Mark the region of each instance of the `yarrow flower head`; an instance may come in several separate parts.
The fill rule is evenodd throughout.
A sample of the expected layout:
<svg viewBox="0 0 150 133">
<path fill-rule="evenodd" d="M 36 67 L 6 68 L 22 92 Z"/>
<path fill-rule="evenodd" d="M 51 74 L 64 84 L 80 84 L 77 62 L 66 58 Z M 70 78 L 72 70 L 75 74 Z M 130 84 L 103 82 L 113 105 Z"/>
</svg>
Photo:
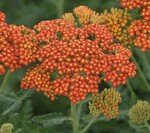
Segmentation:
<svg viewBox="0 0 150 133">
<path fill-rule="evenodd" d="M 134 41 L 134 45 L 140 47 L 143 52 L 144 50 L 144 52 L 150 49 L 150 28 L 149 21 L 145 20 L 136 20 L 134 21 L 133 21 L 129 27 L 128 32 L 129 30 L 129 34 L 133 39 Z"/>
<path fill-rule="evenodd" d="M 92 102 L 90 103 L 89 104 L 90 113 L 95 116 L 97 116 L 101 113 L 105 116 L 109 118 L 117 118 L 115 117 L 119 114 L 118 109 L 118 105 L 121 101 L 120 93 L 115 90 L 117 89 L 113 88 L 107 89 L 105 88 L 99 95 L 98 93 L 93 95 L 92 98 Z"/>
<path fill-rule="evenodd" d="M 141 124 L 146 122 L 150 120 L 150 105 L 147 101 L 143 101 L 139 100 L 140 101 L 136 101 L 138 102 L 134 105 L 133 106 L 130 110 L 129 113 L 129 117 L 132 122 L 137 124 Z"/>
<path fill-rule="evenodd" d="M 5 22 L 6 20 L 6 15 L 4 13 L 0 11 L 0 21 Z"/>
<path fill-rule="evenodd" d="M 93 94 L 98 92 L 98 84 L 101 82 L 99 74 L 104 73 L 104 78 L 106 82 L 110 80 L 115 87 L 121 84 L 125 84 L 126 79 L 131 76 L 135 76 L 135 65 L 128 60 L 132 55 L 130 51 L 122 46 L 117 44 L 113 44 L 113 37 L 106 25 L 90 24 L 85 25 L 80 28 L 69 22 L 65 20 L 59 19 L 48 21 L 43 21 L 33 27 L 37 31 L 36 36 L 36 40 L 38 43 L 39 48 L 36 53 L 36 59 L 42 63 L 34 67 L 29 69 L 26 74 L 21 83 L 21 87 L 25 89 L 30 89 L 35 88 L 39 91 L 41 91 L 53 101 L 57 95 L 67 96 L 74 104 L 86 98 L 87 93 L 91 93 Z M 54 80 L 50 80 L 52 79 L 50 75 L 53 75 L 53 73 L 58 73 Z M 116 54 L 113 54 L 115 50 Z M 120 66 L 119 70 L 118 64 Z"/>
<path fill-rule="evenodd" d="M 121 6 L 125 8 L 125 10 L 131 10 L 135 8 L 140 9 L 141 9 L 141 14 L 140 15 L 146 20 L 150 20 L 150 1 L 148 0 L 121 0 Z"/>
<path fill-rule="evenodd" d="M 16 69 L 17 69 L 21 68 L 22 65 L 26 65 L 25 66 L 34 61 L 35 61 L 35 53 L 37 49 L 37 47 L 35 35 L 36 32 L 24 26 L 20 26 L 12 25 L 7 24 L 4 20 L 5 20 L 4 14 L 0 14 L 3 16 L 0 18 L 4 21 L 0 21 L 0 64 L 1 62 L 0 69 L 0 74 L 4 74 L 7 68 L 11 71 L 13 71 Z"/>
<path fill-rule="evenodd" d="M 105 74 L 104 81 L 111 81 L 112 85 L 115 86 L 119 86 L 121 84 L 126 84 L 126 79 L 129 77 L 135 76 L 136 74 L 136 65 L 132 62 L 129 61 L 129 60 L 132 55 L 131 51 L 130 50 L 125 48 L 120 45 L 116 44 L 109 46 L 107 50 L 110 51 L 108 52 L 113 54 L 106 54 L 105 59 L 106 60 L 108 64 L 107 65 L 107 71 L 103 73 Z"/>
</svg>

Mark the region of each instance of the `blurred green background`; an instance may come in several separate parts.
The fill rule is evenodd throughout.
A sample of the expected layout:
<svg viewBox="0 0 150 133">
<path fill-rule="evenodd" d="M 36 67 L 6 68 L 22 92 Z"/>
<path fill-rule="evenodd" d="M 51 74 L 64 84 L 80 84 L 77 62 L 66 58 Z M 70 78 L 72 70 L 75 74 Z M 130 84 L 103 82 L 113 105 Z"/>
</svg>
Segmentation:
<svg viewBox="0 0 150 133">
<path fill-rule="evenodd" d="M 72 12 L 73 8 L 79 5 L 85 5 L 98 12 L 102 12 L 106 9 L 109 10 L 113 7 L 120 8 L 120 4 L 115 0 L 12 0 L 0 0 L 0 10 L 5 13 L 7 17 L 7 21 L 9 24 L 24 25 L 28 27 L 31 27 L 36 24 L 43 20 L 49 20 L 59 18 L 66 12 Z M 117 88 L 122 94 L 122 102 L 120 105 L 120 115 L 114 120 L 110 120 L 103 118 L 93 125 L 87 133 L 148 133 L 148 131 L 143 128 L 141 129 L 137 126 L 131 124 L 128 118 L 128 113 L 129 109 L 132 105 L 136 103 L 137 99 L 146 100 L 150 102 L 150 52 L 142 53 L 138 48 L 134 48 L 133 53 L 138 65 L 139 69 L 136 77 L 129 79 L 127 86 L 121 86 Z M 20 105 L 16 110 L 8 110 L 9 113 L 6 112 L 7 115 L 0 115 L 0 124 L 7 122 L 11 122 L 14 124 L 15 128 L 14 132 L 27 133 L 71 133 L 71 126 L 67 122 L 55 127 L 45 126 L 41 128 L 41 125 L 31 124 L 31 117 L 34 116 L 47 114 L 53 112 L 60 112 L 64 115 L 68 114 L 70 110 L 68 110 L 70 107 L 70 102 L 67 98 L 59 97 L 56 101 L 52 102 L 40 92 L 31 92 L 32 94 L 30 97 L 23 101 L 23 106 Z M 20 83 L 21 79 L 24 75 L 27 68 L 28 67 L 24 67 L 23 69 L 15 71 L 11 76 L 11 78 L 7 85 L 7 89 L 11 95 L 13 95 L 15 100 L 16 96 L 20 98 L 22 96 L 26 93 L 25 91 L 20 89 Z M 82 114 L 88 114 L 88 105 L 84 103 Z M 90 119 L 88 115 L 83 118 L 81 122 L 86 125 Z M 100 86 L 100 89 L 105 86 L 109 87 L 108 83 Z M 1 84 L 5 76 L 5 75 L 1 76 L 0 77 Z M 26 117 L 22 117 L 22 111 L 24 114 Z M 5 109 L 6 111 L 8 107 L 6 105 Z M 0 106 L 5 103 L 1 102 Z M 5 110 L 3 109 L 1 113 Z M 29 117 L 28 115 L 32 115 Z"/>
</svg>

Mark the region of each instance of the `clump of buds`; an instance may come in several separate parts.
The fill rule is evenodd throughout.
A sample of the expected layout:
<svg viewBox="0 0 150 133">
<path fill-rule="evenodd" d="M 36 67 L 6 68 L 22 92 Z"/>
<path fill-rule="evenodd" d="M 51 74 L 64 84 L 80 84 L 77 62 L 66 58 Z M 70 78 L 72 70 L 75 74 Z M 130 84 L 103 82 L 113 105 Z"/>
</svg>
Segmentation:
<svg viewBox="0 0 150 133">
<path fill-rule="evenodd" d="M 147 101 L 143 101 L 139 100 L 140 101 L 136 101 L 138 102 L 134 105 L 133 106 L 130 110 L 129 113 L 129 117 L 132 122 L 138 124 L 142 124 L 150 120 L 150 105 Z"/>
<path fill-rule="evenodd" d="M 105 88 L 99 95 L 98 93 L 93 95 L 92 98 L 92 102 L 90 103 L 89 104 L 90 113 L 95 116 L 97 117 L 101 112 L 104 116 L 105 116 L 109 118 L 117 118 L 115 117 L 119 114 L 118 109 L 118 105 L 121 101 L 120 93 L 115 90 L 117 89 L 113 88 L 107 89 Z"/>
<path fill-rule="evenodd" d="M 77 17 L 81 25 L 84 25 L 89 24 L 90 20 L 91 17 L 94 12 L 94 11 L 89 8 L 86 6 L 79 6 L 75 8 L 74 9 L 73 11 L 74 13 Z"/>
<path fill-rule="evenodd" d="M 75 7 L 73 10 L 73 13 L 65 13 L 62 17 L 62 19 L 72 23 L 73 25 L 82 27 L 91 23 L 94 24 L 100 24 L 101 20 L 99 13 L 94 11 L 86 6 L 77 6 L 79 7 Z"/>
<path fill-rule="evenodd" d="M 102 12 L 99 17 L 100 17 L 100 24 L 106 24 L 108 28 L 112 34 L 114 38 L 115 39 L 119 42 L 124 45 L 131 44 L 133 43 L 132 39 L 128 36 L 128 32 L 126 27 L 128 22 L 131 20 L 131 15 L 126 11 L 119 9 L 115 8 L 111 8 L 110 14 L 106 9 L 103 14 Z"/>
</svg>

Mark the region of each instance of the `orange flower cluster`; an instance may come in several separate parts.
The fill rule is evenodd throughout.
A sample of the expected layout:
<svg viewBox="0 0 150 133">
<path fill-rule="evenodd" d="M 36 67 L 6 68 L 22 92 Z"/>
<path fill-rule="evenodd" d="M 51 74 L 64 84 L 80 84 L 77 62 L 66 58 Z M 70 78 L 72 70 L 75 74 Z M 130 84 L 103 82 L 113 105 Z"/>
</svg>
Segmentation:
<svg viewBox="0 0 150 133">
<path fill-rule="evenodd" d="M 54 100 L 57 95 L 68 96 L 73 103 L 76 103 L 86 98 L 86 93 L 94 93 L 98 92 L 98 84 L 101 82 L 99 74 L 103 73 L 106 81 L 111 81 L 114 86 L 117 86 L 121 84 L 125 84 L 126 79 L 131 76 L 135 76 L 135 72 L 136 66 L 128 59 L 132 56 L 131 51 L 118 44 L 112 44 L 113 40 L 112 36 L 108 29 L 105 25 L 91 24 L 86 25 L 80 28 L 76 27 L 71 23 L 60 19 L 49 21 L 43 21 L 33 27 L 37 31 L 36 38 L 40 46 L 36 54 L 36 58 L 42 63 L 34 67 L 29 69 L 25 76 L 22 80 L 21 87 L 27 89 L 37 88 L 37 90 L 42 91 L 51 99 Z M 53 74 L 53 73 L 57 74 L 57 75 L 54 81 L 49 74 Z"/>
<path fill-rule="evenodd" d="M 120 43 L 124 45 L 130 44 L 134 43 L 128 34 L 127 27 L 126 29 L 127 24 L 131 19 L 131 18 L 130 14 L 126 11 L 124 11 L 120 9 L 112 8 L 110 14 L 106 9 L 105 12 L 100 14 L 97 12 L 96 12 L 85 6 L 79 6 L 75 8 L 74 9 L 73 11 L 77 18 L 76 20 L 73 14 L 74 13 L 66 13 L 62 16 L 62 20 L 63 19 L 69 22 L 76 26 L 77 23 L 77 26 L 85 27 L 87 25 L 92 24 L 101 25 L 105 24 L 108 28 L 112 34 L 115 41 Z"/>
<path fill-rule="evenodd" d="M 5 14 L 4 13 L 0 12 L 0 28 L 3 27 L 3 29 L 6 29 L 6 26 L 4 22 L 5 22 L 5 18 L 6 18 Z M 5 70 L 4 65 L 0 64 L 0 75 L 4 74 L 7 71 Z M 3 40 L 3 37 L 2 34 L 0 33 L 0 44 L 1 44 L 1 42 Z M 0 32 L 2 29 L 0 29 Z M 0 51 L 1 51 L 1 48 L 0 48 Z M 0 45 L 0 47 L 2 46 Z M 1 55 L 0 56 L 1 56 Z M 1 58 L 1 57 L 0 57 Z"/>
<path fill-rule="evenodd" d="M 60 19 L 45 21 L 40 22 L 39 24 L 35 25 L 33 30 L 24 26 L 9 25 L 5 21 L 5 15 L 1 12 L 0 31 L 0 74 L 4 74 L 7 67 L 10 71 L 14 71 L 16 69 L 21 68 L 22 65 L 26 65 L 37 60 L 41 63 L 33 67 L 28 69 L 26 74 L 21 83 L 21 88 L 24 88 L 26 90 L 34 88 L 38 91 L 41 91 L 53 101 L 57 95 L 61 95 L 69 97 L 72 102 L 76 103 L 86 98 L 87 93 L 98 93 L 98 86 L 101 81 L 101 76 L 103 75 L 102 79 L 107 82 L 107 80 L 111 82 L 113 86 L 118 86 L 122 84 L 126 84 L 126 79 L 130 77 L 135 76 L 136 72 L 135 73 L 136 66 L 129 60 L 132 55 L 131 51 L 127 49 L 121 45 L 113 43 L 113 36 L 108 28 L 108 26 L 103 24 L 98 24 L 95 22 L 99 22 L 99 15 L 90 9 L 84 6 L 81 6 L 74 9 L 74 13 L 80 18 L 79 20 L 83 27 L 76 27 L 72 14 L 67 14 L 63 17 L 68 19 L 68 21 Z M 123 23 L 122 25 L 126 24 L 125 20 L 120 19 L 119 22 Z M 82 14 L 83 10 L 86 10 L 85 14 Z M 56 74 L 56 76 L 53 80 L 53 74 Z M 126 20 L 127 15 L 124 15 Z"/>
<path fill-rule="evenodd" d="M 124 11 L 120 9 L 114 8 L 112 8 L 110 12 L 110 14 L 106 9 L 103 14 L 102 12 L 99 17 L 100 17 L 101 22 L 99 23 L 104 24 L 106 24 L 109 29 L 111 32 L 113 36 L 116 41 L 123 44 L 124 45 L 131 44 L 133 43 L 132 39 L 128 36 L 127 27 L 126 29 L 127 21 L 128 23 L 131 19 L 131 17 L 129 13 L 126 12 L 128 11 Z"/>
<path fill-rule="evenodd" d="M 4 13 L 0 11 L 0 23 L 1 21 L 5 22 L 6 18 L 6 17 Z"/>
<path fill-rule="evenodd" d="M 135 38 L 134 46 L 135 44 L 135 46 L 139 46 L 143 52 L 148 51 L 146 50 L 150 49 L 150 26 L 149 21 L 143 20 L 136 20 L 132 22 L 129 28 L 129 35 L 134 38 Z"/>
<path fill-rule="evenodd" d="M 66 21 L 64 21 L 60 19 L 56 19 L 56 20 L 43 21 L 38 24 L 34 26 L 34 28 L 37 32 L 37 33 L 36 37 L 39 42 L 42 43 L 48 43 L 52 40 L 61 40 L 65 41 L 69 40 L 68 41 L 72 39 L 75 39 L 79 32 L 78 29 L 75 30 L 74 26 L 70 23 Z M 81 36 L 85 36 L 84 35 L 80 33 Z"/>
<path fill-rule="evenodd" d="M 149 5 L 143 8 L 140 14 L 145 20 L 150 21 L 150 2 L 149 0 Z"/>
<path fill-rule="evenodd" d="M 142 8 L 140 16 L 141 14 L 142 18 L 143 16 L 145 20 L 150 20 L 150 1 L 148 0 L 121 0 L 121 6 L 125 8 L 127 10 L 133 10 L 131 9 L 136 8 L 141 9 Z"/>
<path fill-rule="evenodd" d="M 90 114 L 91 114 L 97 117 L 101 112 L 104 116 L 105 116 L 109 118 L 117 118 L 115 117 L 119 114 L 118 109 L 118 105 L 121 101 L 120 93 L 115 90 L 117 89 L 113 88 L 107 89 L 105 88 L 99 95 L 98 93 L 93 95 L 92 98 L 92 103 L 89 103 Z"/>
<path fill-rule="evenodd" d="M 0 21 L 0 64 L 1 62 L 0 69 L 0 74 L 4 74 L 6 70 L 4 69 L 8 68 L 10 71 L 14 71 L 16 69 L 21 68 L 22 65 L 27 65 L 32 62 L 35 61 L 35 53 L 37 49 L 36 39 L 35 36 L 36 32 L 24 26 L 8 25 L 5 21 L 5 15 L 2 13 L 0 13 L 0 17 L 2 21 Z"/>
<path fill-rule="evenodd" d="M 111 81 L 112 85 L 115 86 L 119 86 L 121 84 L 126 84 L 126 80 L 128 77 L 132 77 L 136 75 L 135 68 L 136 70 L 136 67 L 134 63 L 129 61 L 129 60 L 132 55 L 131 51 L 129 49 L 125 49 L 125 48 L 117 44 L 113 44 L 115 45 L 111 45 L 108 49 L 108 51 L 113 54 L 110 54 L 106 55 L 107 64 L 108 70 L 105 74 L 105 76 L 104 80 L 107 81 Z"/>
<path fill-rule="evenodd" d="M 52 89 L 51 88 L 51 83 L 50 81 L 51 77 L 50 75 L 51 73 L 47 71 L 45 71 L 39 66 L 41 65 L 37 65 L 33 67 L 28 69 L 26 73 L 26 76 L 22 79 L 21 84 L 21 88 L 24 88 L 22 89 L 28 90 L 30 88 L 36 88 L 37 91 L 42 91 L 46 93 L 47 92 L 49 92 L 51 100 L 54 100 L 55 99 L 55 95 Z M 51 94 L 50 92 L 51 91 Z"/>
<path fill-rule="evenodd" d="M 143 16 L 143 20 L 139 19 L 141 20 L 136 20 L 132 21 L 131 25 L 128 27 L 128 31 L 129 35 L 132 39 L 134 41 L 134 45 L 137 46 L 139 46 L 143 52 L 144 52 L 150 49 L 150 23 L 149 25 L 150 21 L 150 1 L 148 0 L 121 0 L 121 5 L 127 10 L 133 10 L 131 9 L 136 8 L 141 9 L 139 14 L 142 18 Z"/>
</svg>

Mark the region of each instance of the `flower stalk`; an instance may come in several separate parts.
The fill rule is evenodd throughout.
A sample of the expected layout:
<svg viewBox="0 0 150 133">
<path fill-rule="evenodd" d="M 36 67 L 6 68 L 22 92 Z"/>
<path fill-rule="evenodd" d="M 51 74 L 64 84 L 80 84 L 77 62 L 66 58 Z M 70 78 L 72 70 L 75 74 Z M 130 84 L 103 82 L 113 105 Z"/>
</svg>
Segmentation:
<svg viewBox="0 0 150 133">
<path fill-rule="evenodd" d="M 148 82 L 141 69 L 139 65 L 133 55 L 132 58 L 131 58 L 134 63 L 136 64 L 137 68 L 137 70 L 145 85 L 148 90 L 150 87 L 149 83 Z"/>
<path fill-rule="evenodd" d="M 72 123 L 73 129 L 73 133 L 79 133 L 78 126 L 78 119 L 77 115 L 76 104 L 73 104 L 71 101 L 71 113 Z"/>
<path fill-rule="evenodd" d="M 98 117 L 93 117 L 93 119 L 91 119 L 91 120 L 80 133 L 85 133 L 91 126 L 95 121 L 96 123 L 96 118 Z"/>
<path fill-rule="evenodd" d="M 150 132 L 150 126 L 148 122 L 145 122 L 145 125 L 149 132 Z"/>
</svg>

